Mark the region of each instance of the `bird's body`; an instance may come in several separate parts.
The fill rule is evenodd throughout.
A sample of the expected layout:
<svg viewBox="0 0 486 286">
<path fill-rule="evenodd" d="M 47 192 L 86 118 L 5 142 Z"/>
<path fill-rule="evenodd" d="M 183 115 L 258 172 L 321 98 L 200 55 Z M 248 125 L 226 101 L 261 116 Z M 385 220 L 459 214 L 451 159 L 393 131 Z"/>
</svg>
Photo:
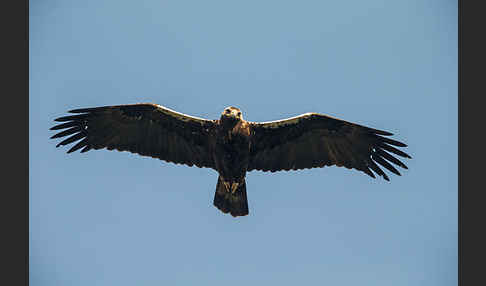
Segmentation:
<svg viewBox="0 0 486 286">
<path fill-rule="evenodd" d="M 249 162 L 250 146 L 250 129 L 247 123 L 234 118 L 222 115 L 218 123 L 217 135 L 214 150 L 214 159 L 216 168 L 223 179 L 223 181 L 229 183 L 231 187 L 236 183 L 237 184 L 244 180 Z"/>
<path fill-rule="evenodd" d="M 375 162 L 396 174 L 401 175 L 390 163 L 406 168 L 404 164 L 388 152 L 407 158 L 412 157 L 392 146 L 405 147 L 403 143 L 383 137 L 392 135 L 391 133 L 359 125 L 316 113 L 309 113 L 283 120 L 259 123 L 245 121 L 237 107 L 229 107 L 225 109 L 218 120 L 208 120 L 183 114 L 155 104 L 134 104 L 80 109 L 69 111 L 78 115 L 61 117 L 55 120 L 64 123 L 54 126 L 50 130 L 67 129 L 51 137 L 55 138 L 73 135 L 56 146 L 64 145 L 80 140 L 67 153 L 83 148 L 80 152 L 85 152 L 91 149 L 102 149 L 127 151 L 164 160 L 178 164 L 212 168 L 219 173 L 214 200 L 214 205 L 223 212 L 236 216 L 243 216 L 249 214 L 246 189 L 246 172 L 254 170 L 268 171 L 293 170 L 335 165 L 359 170 L 374 178 L 373 171 L 388 181 L 388 177 Z"/>
</svg>

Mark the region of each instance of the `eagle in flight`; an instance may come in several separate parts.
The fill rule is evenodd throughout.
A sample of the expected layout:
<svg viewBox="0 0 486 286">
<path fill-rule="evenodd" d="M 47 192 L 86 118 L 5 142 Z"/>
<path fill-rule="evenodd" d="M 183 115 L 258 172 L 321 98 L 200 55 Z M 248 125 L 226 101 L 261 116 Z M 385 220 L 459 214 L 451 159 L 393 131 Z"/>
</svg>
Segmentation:
<svg viewBox="0 0 486 286">
<path fill-rule="evenodd" d="M 81 153 L 94 149 L 103 149 L 125 151 L 160 159 L 177 164 L 211 168 L 219 173 L 213 203 L 218 209 L 235 217 L 249 215 L 246 188 L 246 172 L 254 170 L 275 172 L 329 166 L 334 165 L 351 169 L 355 169 L 375 178 L 375 173 L 388 181 L 388 177 L 379 165 L 399 176 L 400 172 L 392 164 L 407 169 L 406 165 L 391 154 L 407 158 L 412 157 L 395 147 L 406 147 L 406 144 L 384 137 L 393 135 L 392 133 L 363 126 L 318 113 L 307 113 L 287 119 L 267 122 L 250 122 L 244 120 L 240 109 L 233 107 L 226 107 L 218 120 L 209 120 L 183 114 L 156 104 L 142 103 L 137 104 L 97 107 L 71 110 L 75 115 L 66 116 L 55 119 L 59 124 L 49 129 L 62 131 L 54 135 L 50 139 L 73 135 L 57 144 L 56 148 L 80 140 L 67 153 L 81 149 Z"/>
</svg>

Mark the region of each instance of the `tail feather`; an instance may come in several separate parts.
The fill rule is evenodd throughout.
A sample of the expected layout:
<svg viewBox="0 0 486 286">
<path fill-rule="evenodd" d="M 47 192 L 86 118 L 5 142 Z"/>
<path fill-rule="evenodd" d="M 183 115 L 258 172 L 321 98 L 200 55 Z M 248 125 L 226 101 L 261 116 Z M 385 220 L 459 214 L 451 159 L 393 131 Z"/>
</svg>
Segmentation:
<svg viewBox="0 0 486 286">
<path fill-rule="evenodd" d="M 246 190 L 246 181 L 239 185 L 237 189 L 234 193 L 228 192 L 225 187 L 220 178 L 218 178 L 214 200 L 213 204 L 220 210 L 224 213 L 230 213 L 234 217 L 240 216 L 244 216 L 249 214 L 247 197 Z"/>
</svg>

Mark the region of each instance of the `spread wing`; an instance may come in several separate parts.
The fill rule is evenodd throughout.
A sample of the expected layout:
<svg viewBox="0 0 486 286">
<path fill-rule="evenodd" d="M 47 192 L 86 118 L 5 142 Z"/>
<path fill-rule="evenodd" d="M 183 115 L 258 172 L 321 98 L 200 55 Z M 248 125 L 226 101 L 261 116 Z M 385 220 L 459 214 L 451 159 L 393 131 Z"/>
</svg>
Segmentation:
<svg viewBox="0 0 486 286">
<path fill-rule="evenodd" d="M 83 148 L 80 153 L 95 149 L 101 149 L 106 148 L 110 150 L 127 151 L 164 160 L 168 162 L 178 163 L 193 166 L 215 168 L 210 148 L 210 131 L 215 125 L 214 121 L 198 118 L 183 114 L 155 104 L 135 104 L 131 105 L 108 106 L 71 110 L 70 113 L 78 113 L 76 115 L 61 117 L 54 120 L 62 123 L 51 128 L 51 130 L 64 130 L 50 138 L 57 138 L 72 135 L 57 145 L 57 147 L 80 140 L 67 153 Z"/>
<path fill-rule="evenodd" d="M 377 130 L 324 115 L 315 113 L 307 113 L 292 118 L 276 121 L 259 123 L 249 122 L 252 129 L 252 139 L 248 171 L 255 170 L 269 171 L 292 170 L 336 165 L 361 171 L 374 178 L 372 170 L 386 180 L 390 180 L 379 165 L 396 174 L 400 174 L 393 164 L 407 169 L 406 165 L 391 154 L 407 158 L 412 157 L 392 146 L 406 147 L 406 144 L 385 137 L 393 134 L 385 131 Z"/>
</svg>

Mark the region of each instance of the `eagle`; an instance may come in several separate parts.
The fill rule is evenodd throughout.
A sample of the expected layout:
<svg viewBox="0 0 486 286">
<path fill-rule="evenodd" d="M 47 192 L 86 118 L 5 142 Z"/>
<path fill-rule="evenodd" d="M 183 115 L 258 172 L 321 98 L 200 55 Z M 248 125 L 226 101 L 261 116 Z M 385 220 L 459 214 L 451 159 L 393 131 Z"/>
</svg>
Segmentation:
<svg viewBox="0 0 486 286">
<path fill-rule="evenodd" d="M 307 113 L 281 120 L 265 122 L 255 122 L 245 121 L 239 108 L 231 106 L 224 109 L 219 119 L 210 120 L 184 114 L 160 105 L 149 103 L 134 104 L 75 109 L 67 112 L 75 114 L 58 118 L 54 121 L 63 123 L 54 126 L 49 130 L 62 130 L 50 139 L 70 136 L 56 145 L 57 147 L 76 142 L 66 153 L 81 149 L 80 153 L 101 149 L 126 151 L 163 160 L 167 162 L 214 169 L 219 174 L 213 204 L 224 213 L 229 213 L 234 217 L 249 215 L 246 187 L 246 173 L 254 170 L 275 172 L 332 166 L 343 167 L 363 172 L 373 178 L 377 175 L 388 181 L 390 179 L 380 166 L 395 174 L 401 175 L 394 165 L 408 170 L 407 166 L 392 154 L 406 158 L 412 157 L 396 147 L 408 147 L 404 143 L 385 137 L 393 135 L 392 133 L 360 125 L 318 113 Z"/>
</svg>

